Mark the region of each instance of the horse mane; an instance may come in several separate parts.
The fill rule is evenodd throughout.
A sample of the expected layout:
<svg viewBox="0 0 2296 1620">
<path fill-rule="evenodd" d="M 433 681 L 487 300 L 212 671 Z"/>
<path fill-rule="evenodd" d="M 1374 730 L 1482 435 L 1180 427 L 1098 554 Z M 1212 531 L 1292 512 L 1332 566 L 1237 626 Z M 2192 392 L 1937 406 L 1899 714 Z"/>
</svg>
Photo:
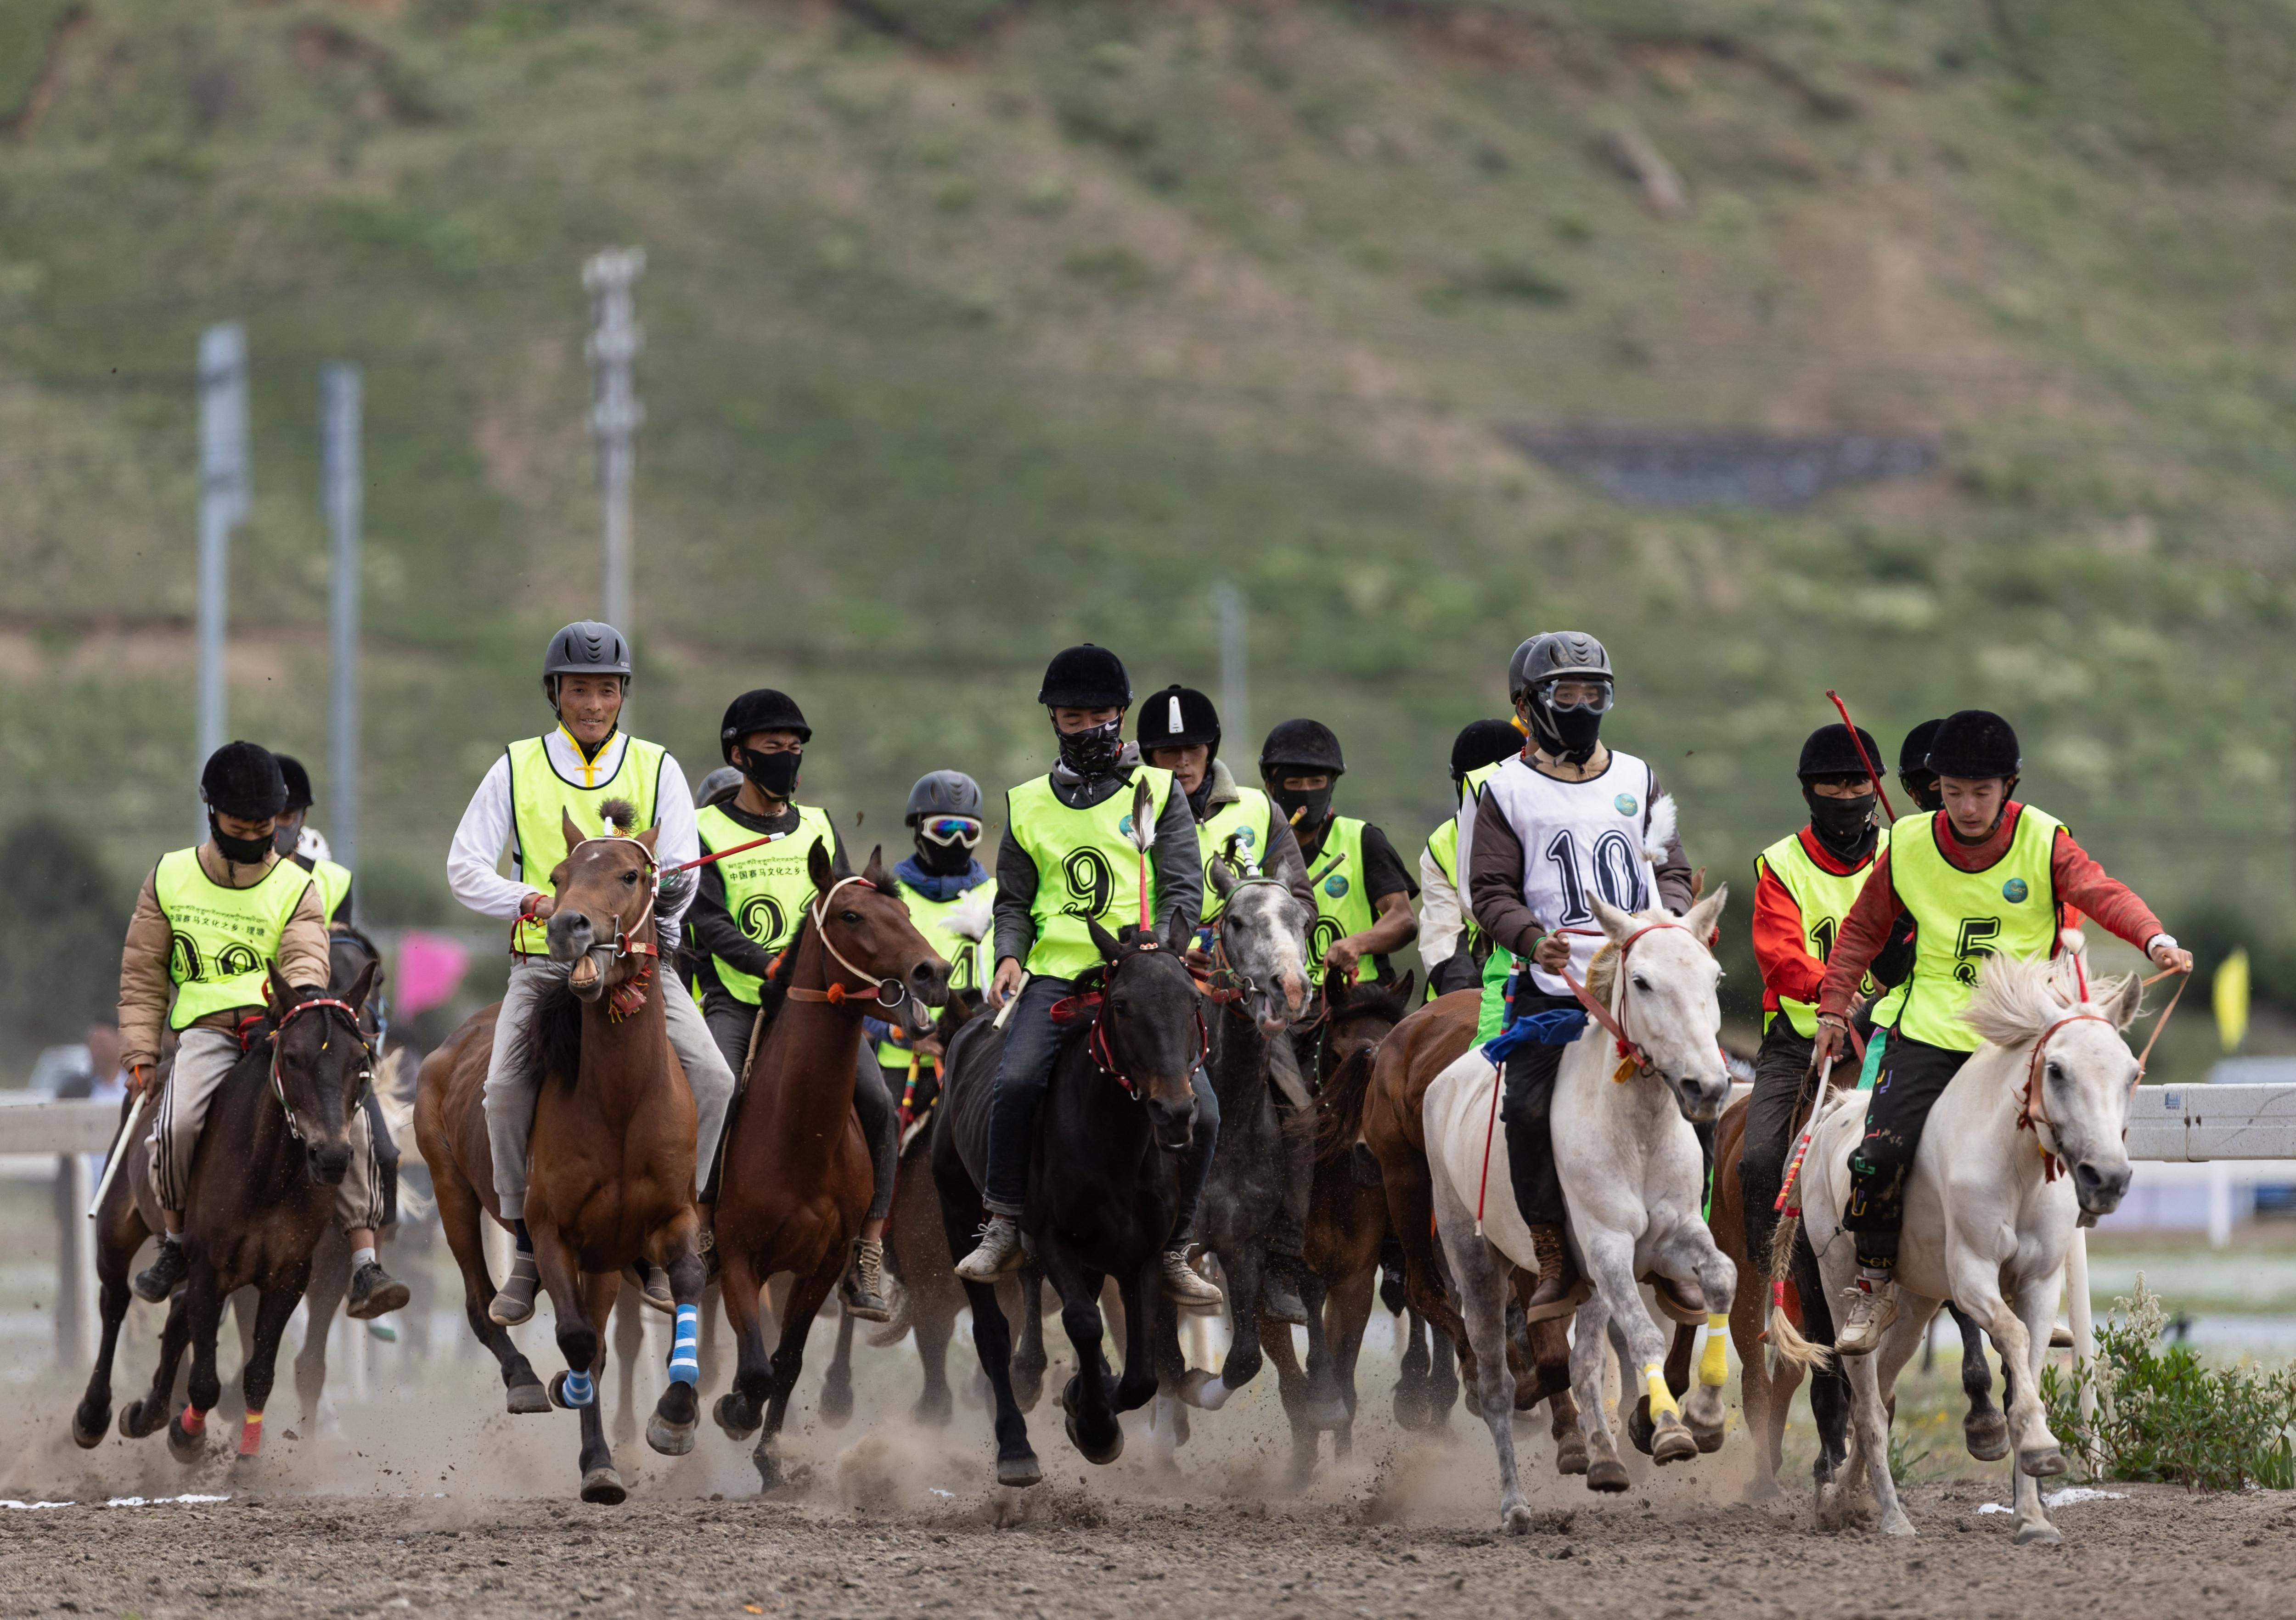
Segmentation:
<svg viewBox="0 0 2296 1620">
<path fill-rule="evenodd" d="M 1324 1084 L 1318 1099 L 1320 1105 L 1316 1128 L 1315 1155 L 1319 1162 L 1350 1150 L 1360 1133 L 1378 1049 L 1374 1044 L 1359 1048 L 1348 1056 Z"/>
<path fill-rule="evenodd" d="M 2081 1000 L 2073 964 L 2074 952 L 2053 960 L 2024 960 L 1992 955 L 1981 964 L 1975 995 L 1960 1017 L 1990 1043 L 2007 1049 L 2037 1040 L 2070 1013 L 2101 1015 L 2128 987 L 2129 975 L 2087 978 L 2087 1000 Z"/>
<path fill-rule="evenodd" d="M 1613 1005 L 1617 975 L 1621 955 L 1618 941 L 1606 939 L 1591 960 L 1585 985 L 1590 995 L 1606 1008 Z"/>
<path fill-rule="evenodd" d="M 580 1068 L 582 1003 L 563 978 L 554 979 L 542 993 L 526 1043 L 525 1057 L 545 1080 L 554 1076 L 570 1090 L 578 1081 Z"/>
</svg>

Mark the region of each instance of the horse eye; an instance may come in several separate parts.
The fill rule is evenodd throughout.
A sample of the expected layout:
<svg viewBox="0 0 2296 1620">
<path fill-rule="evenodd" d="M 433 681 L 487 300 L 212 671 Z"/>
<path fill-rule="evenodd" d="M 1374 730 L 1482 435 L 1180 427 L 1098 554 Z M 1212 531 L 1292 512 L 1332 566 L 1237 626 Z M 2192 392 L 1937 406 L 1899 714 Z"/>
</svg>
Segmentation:
<svg viewBox="0 0 2296 1620">
<path fill-rule="evenodd" d="M 1650 987 L 1647 978 L 1641 975 L 1635 975 L 1632 978 L 1633 986 L 1637 989 L 1647 991 Z"/>
<path fill-rule="evenodd" d="M 636 873 L 633 871 L 626 871 L 622 876 L 622 880 L 626 886 L 635 885 L 636 881 Z"/>
</svg>

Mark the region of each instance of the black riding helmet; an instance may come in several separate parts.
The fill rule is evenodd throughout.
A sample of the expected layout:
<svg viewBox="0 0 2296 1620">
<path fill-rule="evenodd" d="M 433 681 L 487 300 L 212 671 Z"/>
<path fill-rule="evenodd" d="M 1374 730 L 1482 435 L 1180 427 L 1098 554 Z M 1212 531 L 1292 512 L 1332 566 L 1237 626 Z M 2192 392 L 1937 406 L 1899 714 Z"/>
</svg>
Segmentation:
<svg viewBox="0 0 2296 1620">
<path fill-rule="evenodd" d="M 311 781 L 307 769 L 296 757 L 282 754 L 274 754 L 286 787 L 286 798 L 280 814 L 288 814 L 311 807 L 315 803 Z"/>
<path fill-rule="evenodd" d="M 753 689 L 736 697 L 725 712 L 720 727 L 721 755 L 729 765 L 734 763 L 732 753 L 742 737 L 762 731 L 788 731 L 797 732 L 801 743 L 808 741 L 812 732 L 797 704 L 784 693 L 775 689 Z"/>
<path fill-rule="evenodd" d="M 1263 778 L 1276 774 L 1276 767 L 1292 767 L 1287 773 L 1342 775 L 1345 767 L 1339 740 L 1332 730 L 1318 720 L 1298 718 L 1281 722 L 1270 731 L 1260 751 L 1259 764 Z"/>
<path fill-rule="evenodd" d="M 1920 723 L 1908 732 L 1903 741 L 1897 764 L 1900 784 L 1918 810 L 1932 812 L 1941 807 L 1937 774 L 1927 766 L 1927 757 L 1937 731 L 1943 723 L 1941 718 L 1931 718 Z"/>
<path fill-rule="evenodd" d="M 236 740 L 214 752 L 204 765 L 201 780 L 201 796 L 212 812 L 248 821 L 262 821 L 282 814 L 288 798 L 288 786 L 276 757 L 257 743 Z"/>
<path fill-rule="evenodd" d="M 1863 727 L 1857 729 L 1854 744 L 1849 728 L 1839 722 L 1822 726 L 1810 733 L 1802 746 L 1796 774 L 1804 781 L 1850 776 L 1862 783 L 1868 779 L 1866 761 L 1880 759 L 1878 742 Z M 1859 744 L 1866 752 L 1860 757 Z"/>
<path fill-rule="evenodd" d="M 568 624 L 554 635 L 545 652 L 543 689 L 554 709 L 557 705 L 557 677 L 568 674 L 608 674 L 619 675 L 627 692 L 632 670 L 628 644 L 615 628 L 601 622 L 586 620 Z"/>
<path fill-rule="evenodd" d="M 1133 696 L 1128 673 L 1120 659 L 1110 650 L 1087 642 L 1062 650 L 1049 663 L 1037 700 L 1046 708 L 1100 708 L 1128 707 Z"/>
<path fill-rule="evenodd" d="M 2015 732 L 2005 718 L 1989 711 L 1972 709 L 1956 712 L 1939 723 L 1926 756 L 1926 767 L 1940 777 L 1975 780 L 2015 778 L 2021 767 L 2021 749 Z"/>
<path fill-rule="evenodd" d="M 1521 751 L 1524 735 L 1511 721 L 1486 718 L 1471 723 L 1457 733 L 1450 752 L 1449 773 L 1455 785 L 1463 783 L 1466 775 L 1475 769 L 1517 757 Z"/>
<path fill-rule="evenodd" d="M 1220 719 L 1211 700 L 1205 693 L 1176 683 L 1142 700 L 1136 726 L 1136 740 L 1144 755 L 1156 749 L 1204 745 L 1216 756 L 1221 740 Z"/>
</svg>

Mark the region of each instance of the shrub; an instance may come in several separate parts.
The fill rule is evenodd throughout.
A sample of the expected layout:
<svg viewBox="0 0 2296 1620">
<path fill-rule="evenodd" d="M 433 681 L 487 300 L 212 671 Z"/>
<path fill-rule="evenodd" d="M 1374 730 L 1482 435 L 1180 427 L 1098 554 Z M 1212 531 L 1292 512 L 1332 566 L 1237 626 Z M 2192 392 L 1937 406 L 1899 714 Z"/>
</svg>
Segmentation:
<svg viewBox="0 0 2296 1620">
<path fill-rule="evenodd" d="M 964 42 L 1013 7 L 1013 0 L 846 0 L 848 7 L 883 30 L 906 37 L 931 50 L 948 50 Z"/>
<path fill-rule="evenodd" d="M 2159 1345 L 2166 1314 L 2139 1273 L 2135 1295 L 2116 1299 L 2116 1317 L 2098 1325 L 2096 1358 L 2068 1377 L 2054 1366 L 2044 1369 L 2041 1388 L 2052 1428 L 2100 1466 L 2101 1477 L 2120 1480 L 2182 1484 L 2190 1489 L 2296 1488 L 2296 1364 L 2270 1371 L 2251 1368 L 2209 1370 L 2189 1346 Z M 2084 1425 L 2078 1411 L 2080 1390 L 2092 1381 L 2098 1399 L 2095 1425 Z"/>
</svg>

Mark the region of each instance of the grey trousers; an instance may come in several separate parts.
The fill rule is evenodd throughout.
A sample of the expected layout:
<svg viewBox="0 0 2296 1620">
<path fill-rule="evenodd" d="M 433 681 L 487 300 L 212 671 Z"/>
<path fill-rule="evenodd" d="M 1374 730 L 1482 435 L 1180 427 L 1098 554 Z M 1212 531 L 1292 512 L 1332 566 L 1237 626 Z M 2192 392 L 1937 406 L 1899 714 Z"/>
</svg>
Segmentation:
<svg viewBox="0 0 2296 1620">
<path fill-rule="evenodd" d="M 150 1133 L 155 1191 L 163 1209 L 183 1215 L 189 1192 L 193 1163 L 203 1125 L 217 1089 L 242 1055 L 238 1040 L 230 1034 L 203 1027 L 184 1030 Z M 368 1111 L 363 1107 L 353 1109 L 349 1127 L 351 1160 L 337 1195 L 336 1215 L 344 1231 L 381 1226 L 384 1215 L 378 1195 L 380 1182 Z"/>
<path fill-rule="evenodd" d="M 527 1181 L 529 1144 L 541 1079 L 528 1056 L 528 1032 L 543 992 L 570 970 L 545 957 L 513 961 L 497 1021 L 483 1098 L 501 1218 L 506 1223 L 521 1219 Z M 663 996 L 668 1039 L 690 1084 L 697 1114 L 696 1191 L 704 1184 L 734 1089 L 734 1078 L 688 990 L 673 977 L 658 974 L 653 993 Z"/>
</svg>

